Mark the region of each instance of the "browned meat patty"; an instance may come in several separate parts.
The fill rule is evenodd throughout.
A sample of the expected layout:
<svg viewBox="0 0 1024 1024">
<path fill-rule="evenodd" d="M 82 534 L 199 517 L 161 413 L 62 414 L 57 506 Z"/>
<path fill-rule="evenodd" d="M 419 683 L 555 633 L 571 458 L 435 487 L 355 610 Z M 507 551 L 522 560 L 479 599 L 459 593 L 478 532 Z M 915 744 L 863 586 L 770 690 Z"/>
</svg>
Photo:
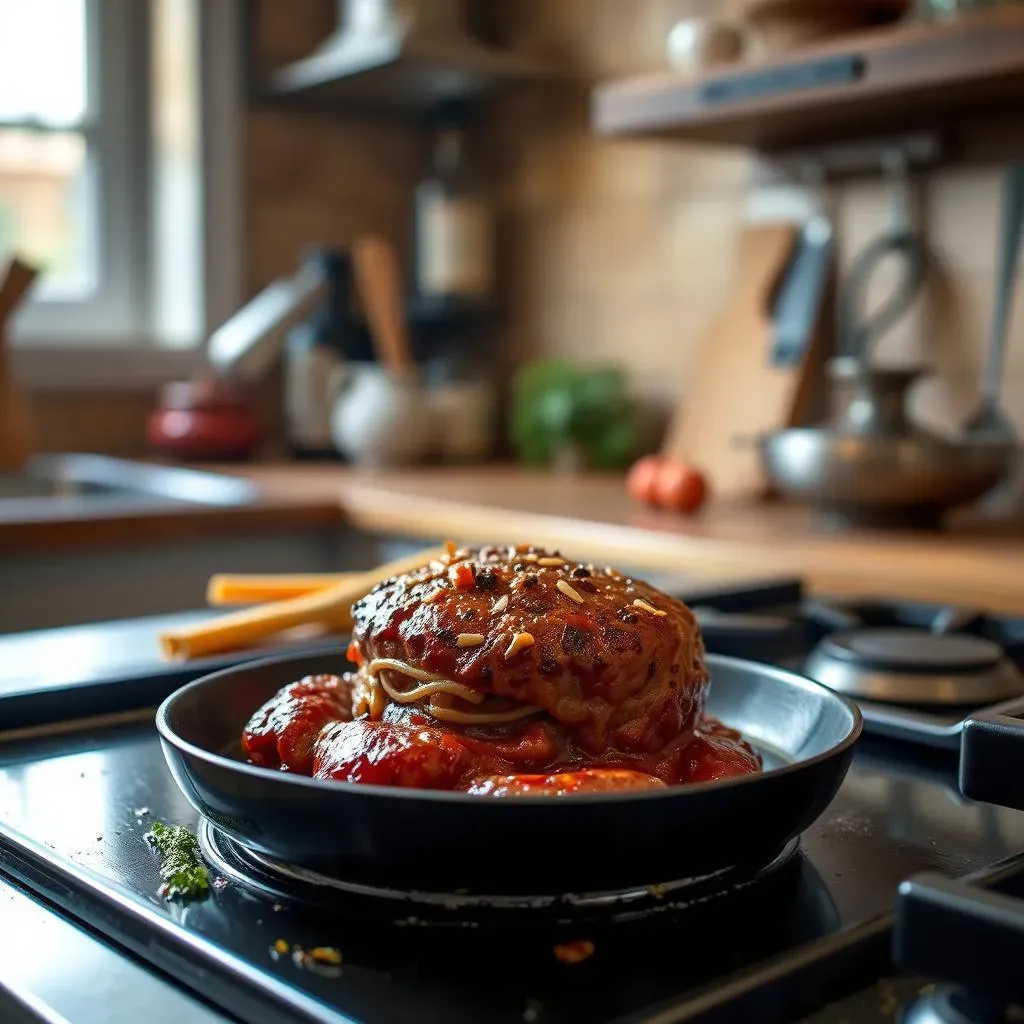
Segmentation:
<svg viewBox="0 0 1024 1024">
<path fill-rule="evenodd" d="M 634 754 L 661 750 L 672 741 L 686 743 L 703 708 L 708 680 L 698 626 L 690 609 L 644 582 L 570 561 L 538 548 L 522 546 L 457 553 L 449 566 L 438 561 L 422 571 L 383 582 L 354 606 L 353 654 L 362 665 L 355 681 L 356 713 L 381 718 L 386 700 L 375 686 L 377 678 L 402 695 L 411 692 L 423 680 L 380 663 L 380 659 L 397 659 L 429 676 L 460 683 L 463 691 L 429 697 L 436 707 L 453 714 L 492 712 L 497 718 L 525 705 L 537 706 L 562 725 L 580 749 L 601 754 L 611 748 Z"/>
</svg>

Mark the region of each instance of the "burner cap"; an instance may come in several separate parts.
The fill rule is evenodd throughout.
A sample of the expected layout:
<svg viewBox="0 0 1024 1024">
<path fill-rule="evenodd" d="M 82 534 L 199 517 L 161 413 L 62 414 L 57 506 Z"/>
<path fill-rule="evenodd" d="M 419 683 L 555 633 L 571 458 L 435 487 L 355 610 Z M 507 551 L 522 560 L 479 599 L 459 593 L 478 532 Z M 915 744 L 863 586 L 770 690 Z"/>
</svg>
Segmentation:
<svg viewBox="0 0 1024 1024">
<path fill-rule="evenodd" d="M 970 635 L 940 635 L 913 628 L 892 628 L 888 629 L 863 629 L 834 634 L 823 641 L 822 654 L 870 670 L 908 673 L 954 675 L 990 671 L 998 665 L 1004 654 L 998 645 L 984 638 Z"/>
<path fill-rule="evenodd" d="M 981 637 L 962 634 L 934 634 L 922 629 L 905 627 L 857 629 L 838 632 L 822 640 L 807 659 L 803 669 L 810 677 L 839 692 L 860 699 L 915 705 L 976 706 L 1010 698 L 1024 692 L 1024 676 L 996 643 Z"/>
</svg>

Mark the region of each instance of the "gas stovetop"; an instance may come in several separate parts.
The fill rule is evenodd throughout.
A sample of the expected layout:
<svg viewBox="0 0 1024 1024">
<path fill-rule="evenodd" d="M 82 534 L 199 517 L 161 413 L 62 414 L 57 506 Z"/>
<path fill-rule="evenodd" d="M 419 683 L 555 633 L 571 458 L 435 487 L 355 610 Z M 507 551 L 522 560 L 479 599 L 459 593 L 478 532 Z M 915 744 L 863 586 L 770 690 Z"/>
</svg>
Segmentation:
<svg viewBox="0 0 1024 1024">
<path fill-rule="evenodd" d="M 167 770 L 148 707 L 179 681 L 156 672 L 123 691 L 136 699 L 114 714 L 73 720 L 0 733 L 0 876 L 101 937 L 125 961 L 152 970 L 162 983 L 201 998 L 205 1012 L 258 1024 L 292 1021 L 441 1022 L 814 1021 L 818 1024 L 890 1020 L 907 1008 L 909 1021 L 955 1020 L 965 997 L 936 983 L 948 980 L 1005 1000 L 1023 995 L 994 987 L 1001 975 L 1020 980 L 1015 898 L 1024 889 L 1024 812 L 963 797 L 956 752 L 878 734 L 863 737 L 843 788 L 825 815 L 770 865 L 745 865 L 709 878 L 667 880 L 665 885 L 637 891 L 498 900 L 477 893 L 411 893 L 367 889 L 340 879 L 257 859 L 198 819 Z M 827 616 L 855 614 L 848 609 L 809 609 L 793 583 L 687 596 L 700 608 L 710 649 L 792 663 L 808 655 L 828 632 Z M 207 898 L 187 904 L 161 898 L 158 858 L 144 837 L 156 820 L 195 828 L 214 881 Z M 967 728 L 975 743 L 966 791 L 1016 804 L 1003 765 L 1008 719 L 990 716 L 994 729 Z M 961 615 L 955 621 L 971 635 L 999 635 L 1016 659 L 1013 623 Z M 871 607 L 869 622 L 890 626 L 895 612 L 924 627 L 942 610 Z M 966 707 L 942 711 L 960 727 Z M 86 711 L 90 696 L 82 691 L 73 706 Z M 54 972 L 62 971 L 59 952 L 49 952 Z"/>
<path fill-rule="evenodd" d="M 831 603 L 806 596 L 799 581 L 793 580 L 685 595 L 698 612 L 708 650 L 777 663 L 815 678 L 856 700 L 864 715 L 866 732 L 957 751 L 964 721 L 979 714 L 1024 708 L 1024 618 L 1003 617 L 967 607 L 867 599 Z"/>
</svg>

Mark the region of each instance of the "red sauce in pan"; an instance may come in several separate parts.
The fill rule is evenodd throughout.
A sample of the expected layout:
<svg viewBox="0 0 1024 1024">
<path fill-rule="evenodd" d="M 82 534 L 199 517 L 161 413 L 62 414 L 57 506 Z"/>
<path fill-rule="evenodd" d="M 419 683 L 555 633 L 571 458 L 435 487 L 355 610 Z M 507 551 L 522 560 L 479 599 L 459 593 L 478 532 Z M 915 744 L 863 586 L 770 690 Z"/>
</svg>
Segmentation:
<svg viewBox="0 0 1024 1024">
<path fill-rule="evenodd" d="M 412 707 L 390 707 L 383 720 L 350 719 L 348 680 L 335 676 L 315 676 L 288 685 L 257 712 L 244 732 L 242 746 L 252 764 L 338 781 L 417 788 L 467 791 L 480 796 L 549 795 L 647 789 L 740 776 L 760 771 L 761 758 L 739 734 L 706 715 L 687 739 L 654 754 L 642 755 L 609 748 L 601 757 L 575 749 L 568 732 L 552 721 L 516 723 L 515 727 L 458 729 L 440 724 Z"/>
</svg>

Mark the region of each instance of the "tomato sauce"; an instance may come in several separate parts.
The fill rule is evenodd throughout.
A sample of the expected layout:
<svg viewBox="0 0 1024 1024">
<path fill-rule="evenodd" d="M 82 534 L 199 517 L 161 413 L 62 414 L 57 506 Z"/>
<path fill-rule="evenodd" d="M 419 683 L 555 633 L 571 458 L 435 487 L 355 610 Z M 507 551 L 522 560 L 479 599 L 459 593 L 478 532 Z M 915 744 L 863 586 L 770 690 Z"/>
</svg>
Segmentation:
<svg viewBox="0 0 1024 1024">
<path fill-rule="evenodd" d="M 546 795 L 558 796 L 589 792 L 634 791 L 741 776 L 761 771 L 762 759 L 739 733 L 704 715 L 694 728 L 655 753 L 639 754 L 610 747 L 599 755 L 577 748 L 565 727 L 550 719 L 530 720 L 503 727 L 455 727 L 440 723 L 413 706 L 390 705 L 381 720 L 351 719 L 350 681 L 336 676 L 313 676 L 286 686 L 253 716 L 243 734 L 242 747 L 252 764 L 331 780 L 389 786 L 462 791 L 481 796 Z"/>
</svg>

